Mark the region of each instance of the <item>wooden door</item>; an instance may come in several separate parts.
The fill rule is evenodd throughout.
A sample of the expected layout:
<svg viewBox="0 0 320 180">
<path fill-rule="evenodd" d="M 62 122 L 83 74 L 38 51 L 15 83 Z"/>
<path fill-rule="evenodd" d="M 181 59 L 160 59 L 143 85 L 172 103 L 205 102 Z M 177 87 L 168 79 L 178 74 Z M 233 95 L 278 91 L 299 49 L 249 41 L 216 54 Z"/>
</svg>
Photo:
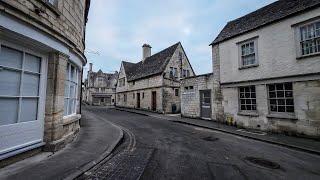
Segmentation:
<svg viewBox="0 0 320 180">
<path fill-rule="evenodd" d="M 152 91 L 152 110 L 155 111 L 156 111 L 157 103 L 156 95 L 156 91 Z"/>
</svg>

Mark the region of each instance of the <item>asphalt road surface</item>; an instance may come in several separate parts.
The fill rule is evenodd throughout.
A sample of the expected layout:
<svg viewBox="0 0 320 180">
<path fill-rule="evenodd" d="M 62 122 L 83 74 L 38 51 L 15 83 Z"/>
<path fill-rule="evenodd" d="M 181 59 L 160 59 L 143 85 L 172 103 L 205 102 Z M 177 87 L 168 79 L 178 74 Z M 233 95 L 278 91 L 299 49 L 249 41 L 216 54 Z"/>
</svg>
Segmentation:
<svg viewBox="0 0 320 180">
<path fill-rule="evenodd" d="M 113 154 L 102 162 L 79 178 L 80 179 L 144 179 L 148 180 L 153 179 L 181 179 L 186 180 L 193 179 L 197 180 L 208 179 L 257 179 L 261 180 L 266 179 L 302 179 L 306 180 L 315 179 L 320 179 L 320 156 L 315 155 L 241 137 L 206 129 L 185 125 L 179 124 L 162 119 L 125 112 L 112 109 L 97 107 L 87 107 L 83 107 L 83 113 L 90 112 L 97 118 L 102 121 L 107 120 L 121 127 L 125 131 L 125 136 L 123 141 Z"/>
</svg>

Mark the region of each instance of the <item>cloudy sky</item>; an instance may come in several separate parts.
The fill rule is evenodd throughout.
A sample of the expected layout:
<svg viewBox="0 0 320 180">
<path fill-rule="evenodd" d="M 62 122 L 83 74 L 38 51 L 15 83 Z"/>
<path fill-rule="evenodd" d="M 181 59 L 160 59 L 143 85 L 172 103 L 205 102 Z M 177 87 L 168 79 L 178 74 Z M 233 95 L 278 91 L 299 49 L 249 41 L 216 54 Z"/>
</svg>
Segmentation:
<svg viewBox="0 0 320 180">
<path fill-rule="evenodd" d="M 119 71 L 121 61 L 124 60 L 132 62 L 137 62 L 141 60 L 142 52 L 141 46 L 145 43 L 151 44 L 153 54 L 179 41 L 181 42 L 193 67 L 197 74 L 207 73 L 212 71 L 211 62 L 211 53 L 209 45 L 223 28 L 228 21 L 235 19 L 270 3 L 276 0 L 151 0 L 92 0 L 89 15 L 86 34 L 86 54 L 88 61 L 94 64 L 93 70 L 96 71 L 100 69 L 106 72 Z M 88 71 L 88 64 L 84 69 Z"/>
</svg>

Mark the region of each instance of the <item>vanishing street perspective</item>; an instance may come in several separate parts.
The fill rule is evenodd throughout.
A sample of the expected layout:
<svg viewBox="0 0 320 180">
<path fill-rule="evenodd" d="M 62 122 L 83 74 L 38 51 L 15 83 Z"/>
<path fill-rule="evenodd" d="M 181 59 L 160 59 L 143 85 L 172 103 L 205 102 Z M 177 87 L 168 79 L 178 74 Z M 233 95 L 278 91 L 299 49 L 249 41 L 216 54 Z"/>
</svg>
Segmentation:
<svg viewBox="0 0 320 180">
<path fill-rule="evenodd" d="M 0 180 L 138 180 L 217 180 L 272 180 L 276 179 L 291 180 L 320 180 L 320 0 L 214 0 L 210 1 L 186 0 L 125 1 L 117 0 L 0 0 Z"/>
</svg>

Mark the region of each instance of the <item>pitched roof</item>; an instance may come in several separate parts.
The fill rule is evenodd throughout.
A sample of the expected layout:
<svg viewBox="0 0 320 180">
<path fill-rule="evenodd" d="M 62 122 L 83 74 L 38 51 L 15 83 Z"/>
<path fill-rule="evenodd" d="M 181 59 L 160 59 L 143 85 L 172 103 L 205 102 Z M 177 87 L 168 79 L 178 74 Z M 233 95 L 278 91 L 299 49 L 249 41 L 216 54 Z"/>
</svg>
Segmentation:
<svg viewBox="0 0 320 180">
<path fill-rule="evenodd" d="M 151 56 L 147 58 L 143 61 L 141 61 L 137 63 L 132 63 L 124 61 L 123 60 L 123 65 L 126 75 L 128 81 L 132 81 L 138 79 L 139 79 L 153 75 L 159 74 L 163 72 L 179 44 L 181 43 L 179 42 L 175 44 Z"/>
<path fill-rule="evenodd" d="M 312 8 L 319 7 L 320 1 L 318 0 L 280 0 L 275 2 L 253 12 L 237 19 L 229 22 L 227 24 L 216 38 L 210 45 L 213 45 L 242 34 L 271 23 L 276 22 L 283 19 Z"/>
</svg>

